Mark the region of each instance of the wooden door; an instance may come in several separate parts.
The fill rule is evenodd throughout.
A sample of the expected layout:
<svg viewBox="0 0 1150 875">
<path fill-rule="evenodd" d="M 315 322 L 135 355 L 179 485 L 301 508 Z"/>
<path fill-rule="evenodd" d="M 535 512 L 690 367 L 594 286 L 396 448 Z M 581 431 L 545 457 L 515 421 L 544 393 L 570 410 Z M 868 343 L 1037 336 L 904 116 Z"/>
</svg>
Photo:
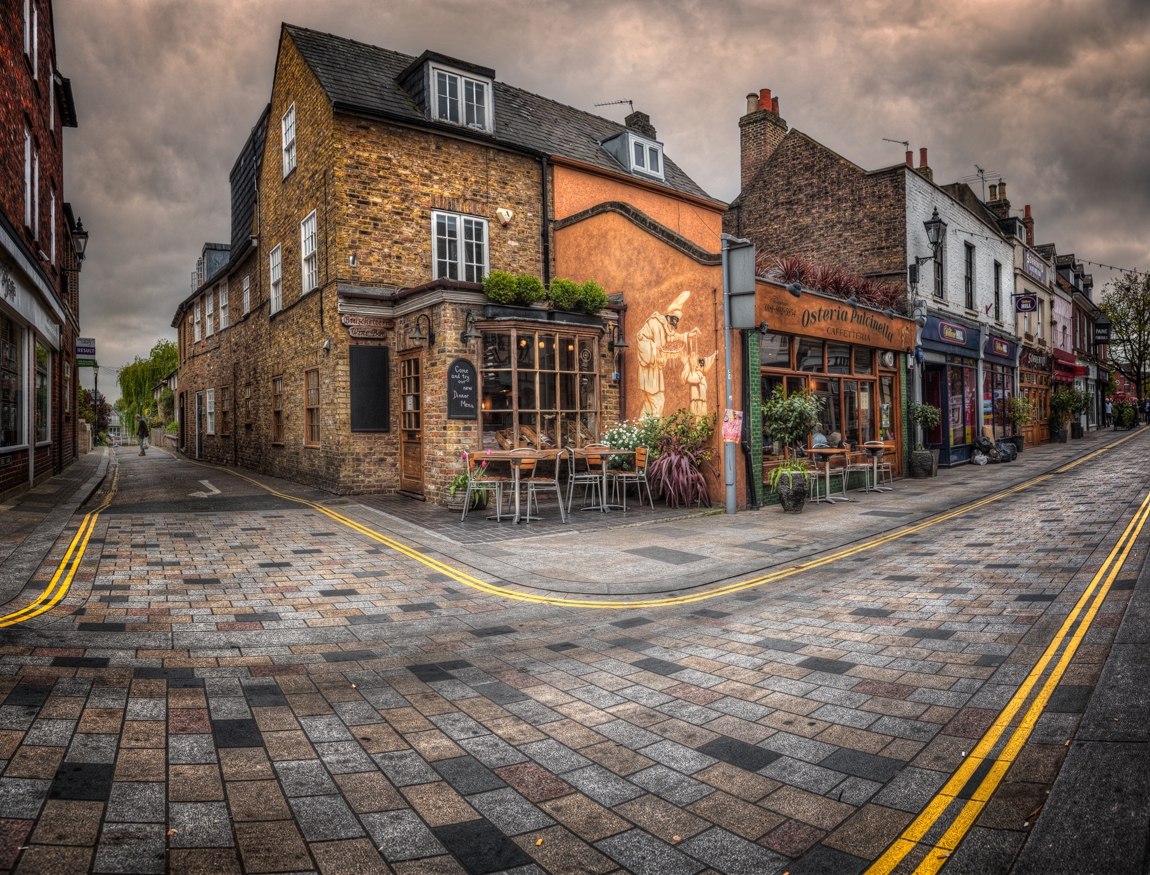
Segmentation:
<svg viewBox="0 0 1150 875">
<path fill-rule="evenodd" d="M 420 353 L 418 350 L 400 357 L 400 461 L 399 486 L 401 490 L 422 495 L 424 490 L 423 464 L 422 378 Z"/>
</svg>

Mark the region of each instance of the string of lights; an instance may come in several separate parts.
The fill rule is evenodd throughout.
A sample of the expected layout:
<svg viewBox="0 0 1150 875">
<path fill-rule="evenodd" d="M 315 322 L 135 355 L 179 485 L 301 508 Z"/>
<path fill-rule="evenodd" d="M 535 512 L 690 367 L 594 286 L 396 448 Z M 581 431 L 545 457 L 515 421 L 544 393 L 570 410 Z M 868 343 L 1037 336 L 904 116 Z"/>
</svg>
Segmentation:
<svg viewBox="0 0 1150 875">
<path fill-rule="evenodd" d="M 1139 275 L 1147 272 L 1136 268 L 1124 268 L 1087 259 L 1077 258 L 1076 261 L 1085 265 L 1091 265 L 1125 274 L 1132 274 Z M 969 236 L 993 241 L 1002 239 L 1003 238 L 981 234 L 956 226 L 951 226 L 951 231 Z"/>
</svg>

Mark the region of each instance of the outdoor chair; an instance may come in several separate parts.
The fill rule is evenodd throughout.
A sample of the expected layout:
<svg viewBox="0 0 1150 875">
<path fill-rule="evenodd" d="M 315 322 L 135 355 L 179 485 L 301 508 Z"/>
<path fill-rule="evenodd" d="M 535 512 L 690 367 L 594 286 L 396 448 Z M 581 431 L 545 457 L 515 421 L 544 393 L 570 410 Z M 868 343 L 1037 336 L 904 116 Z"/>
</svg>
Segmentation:
<svg viewBox="0 0 1150 875">
<path fill-rule="evenodd" d="M 567 511 L 571 512 L 575 486 L 584 485 L 583 506 L 587 507 L 588 492 L 592 491 L 599 496 L 599 507 L 606 505 L 606 496 L 602 491 L 603 479 L 602 467 L 606 462 L 610 448 L 603 445 L 591 445 L 578 452 L 572 447 L 568 448 L 570 459 L 568 478 Z M 584 470 L 579 470 L 577 462 L 582 458 L 585 464 Z"/>
<path fill-rule="evenodd" d="M 845 457 L 841 455 L 817 457 L 815 472 L 816 476 L 813 489 L 811 491 L 811 500 L 815 502 L 831 501 L 826 490 L 829 490 L 829 479 L 837 477 L 841 479 L 842 492 L 845 497 L 847 482 L 847 471 L 848 467 Z M 829 478 L 827 473 L 829 468 Z"/>
<path fill-rule="evenodd" d="M 557 453 L 554 462 L 554 475 L 549 477 L 538 474 L 538 459 L 517 461 L 513 464 L 519 465 L 519 485 L 526 488 L 527 513 L 524 519 L 526 523 L 531 521 L 531 504 L 534 499 L 536 513 L 534 519 L 540 519 L 538 497 L 539 493 L 554 492 L 556 496 L 561 519 L 564 523 L 568 520 L 559 482 L 559 456 Z"/>
<path fill-rule="evenodd" d="M 465 496 L 461 521 L 466 521 L 468 512 L 471 507 L 473 494 L 491 489 L 495 491 L 496 517 L 497 521 L 501 519 L 501 506 L 503 487 L 510 484 L 510 479 L 505 476 L 492 474 L 485 467 L 483 454 L 478 453 L 467 453 L 468 486 Z"/>
<path fill-rule="evenodd" d="M 846 468 L 846 475 L 849 479 L 849 474 L 859 473 L 863 473 L 863 490 L 869 493 L 871 490 L 871 481 L 873 473 L 873 466 L 869 450 L 864 453 L 851 452 L 847 457 L 848 461 Z M 846 489 L 844 484 L 844 494 Z"/>
<path fill-rule="evenodd" d="M 613 472 L 613 495 L 616 489 L 622 492 L 622 505 L 625 512 L 626 508 L 626 491 L 628 486 L 632 484 L 636 485 L 641 508 L 643 504 L 642 490 L 646 486 L 648 498 L 653 509 L 653 500 L 647 476 L 649 449 L 644 446 L 635 448 L 634 469 Z"/>
</svg>

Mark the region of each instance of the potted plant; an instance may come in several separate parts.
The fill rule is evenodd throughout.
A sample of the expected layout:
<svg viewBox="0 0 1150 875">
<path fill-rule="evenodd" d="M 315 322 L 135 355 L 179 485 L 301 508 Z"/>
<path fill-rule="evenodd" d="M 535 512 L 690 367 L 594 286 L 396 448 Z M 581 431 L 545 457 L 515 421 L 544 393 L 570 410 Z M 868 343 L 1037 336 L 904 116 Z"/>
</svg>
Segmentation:
<svg viewBox="0 0 1150 875">
<path fill-rule="evenodd" d="M 1084 437 L 1085 430 L 1080 420 L 1081 415 L 1086 414 L 1093 400 L 1093 394 L 1086 390 L 1075 390 L 1073 394 L 1075 398 L 1075 403 L 1072 411 L 1073 417 L 1070 422 L 1071 430 L 1071 437 L 1076 439 Z"/>
<path fill-rule="evenodd" d="M 914 448 L 910 454 L 908 470 L 912 477 L 921 478 L 934 476 L 937 471 L 937 451 L 925 449 L 922 442 L 922 435 L 924 431 L 936 428 L 940 421 L 940 408 L 913 400 L 908 403 L 907 416 L 914 435 Z"/>
<path fill-rule="evenodd" d="M 694 504 L 704 507 L 711 507 L 709 489 L 701 469 L 705 465 L 717 476 L 710 464 L 712 451 L 710 445 L 715 429 L 715 417 L 699 417 L 687 410 L 681 410 L 663 419 L 657 429 L 647 419 L 643 421 L 644 427 L 657 435 L 652 455 L 656 457 L 648 465 L 648 482 L 661 494 L 670 508 L 688 507 Z"/>
<path fill-rule="evenodd" d="M 448 488 L 447 509 L 456 512 L 462 511 L 466 500 L 469 478 L 466 468 L 468 464 L 468 455 L 466 451 L 462 456 L 464 462 L 465 470 L 454 477 L 451 481 Z M 471 494 L 471 510 L 486 508 L 487 500 L 487 487 L 477 487 Z M 486 470 L 487 462 L 483 461 L 479 466 L 476 472 L 477 477 L 481 477 Z"/>
<path fill-rule="evenodd" d="M 764 403 L 762 410 L 764 432 L 789 450 L 795 443 L 804 442 L 818 422 L 823 401 L 808 389 L 786 395 L 781 386 L 776 388 L 771 398 Z M 809 488 L 806 464 L 787 459 L 782 466 L 773 470 L 769 476 L 769 483 L 778 493 L 785 512 L 801 512 Z M 785 472 L 787 476 L 787 490 L 793 493 L 797 488 L 802 490 L 796 507 L 789 507 L 779 487 L 779 479 Z"/>
<path fill-rule="evenodd" d="M 1010 398 L 1010 412 L 1014 433 L 1012 439 L 1020 455 L 1023 451 L 1025 439 L 1020 429 L 1030 424 L 1033 412 L 1033 405 L 1025 399 L 1017 395 Z"/>
<path fill-rule="evenodd" d="M 1067 440 L 1067 426 L 1077 406 L 1076 392 L 1071 389 L 1058 388 L 1053 391 L 1050 398 L 1050 428 L 1053 440 L 1064 444 Z"/>
<path fill-rule="evenodd" d="M 804 462 L 796 459 L 783 462 L 770 471 L 768 477 L 769 486 L 778 494 L 783 511 L 789 513 L 801 513 L 808 497 L 809 485 L 808 468 Z"/>
</svg>

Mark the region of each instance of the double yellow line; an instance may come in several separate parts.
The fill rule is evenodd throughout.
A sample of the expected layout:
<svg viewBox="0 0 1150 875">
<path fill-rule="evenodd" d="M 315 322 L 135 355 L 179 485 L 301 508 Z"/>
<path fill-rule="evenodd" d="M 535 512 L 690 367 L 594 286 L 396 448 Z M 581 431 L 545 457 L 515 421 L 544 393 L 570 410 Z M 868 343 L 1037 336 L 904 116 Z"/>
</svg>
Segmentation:
<svg viewBox="0 0 1150 875">
<path fill-rule="evenodd" d="M 99 507 L 85 515 L 79 527 L 49 584 L 36 600 L 23 608 L 0 617 L 0 629 L 23 622 L 50 611 L 65 597 L 80 566 L 89 540 L 95 528 L 99 515 L 110 505 L 118 480 L 119 470 L 117 465 L 111 489 Z"/>
<path fill-rule="evenodd" d="M 916 875 L 933 875 L 943 866 L 977 818 L 1027 740 L 1080 644 L 1150 516 L 1150 497 L 1149 493 L 1135 515 L 1037 663 L 993 724 L 938 794 L 864 875 L 889 875 L 917 845 L 951 807 L 979 769 L 989 765 L 988 771 L 958 812 L 942 837 L 930 847 L 925 857 L 914 871 Z M 1057 655 L 1057 660 L 1018 724 L 997 754 L 993 752 Z"/>
</svg>

